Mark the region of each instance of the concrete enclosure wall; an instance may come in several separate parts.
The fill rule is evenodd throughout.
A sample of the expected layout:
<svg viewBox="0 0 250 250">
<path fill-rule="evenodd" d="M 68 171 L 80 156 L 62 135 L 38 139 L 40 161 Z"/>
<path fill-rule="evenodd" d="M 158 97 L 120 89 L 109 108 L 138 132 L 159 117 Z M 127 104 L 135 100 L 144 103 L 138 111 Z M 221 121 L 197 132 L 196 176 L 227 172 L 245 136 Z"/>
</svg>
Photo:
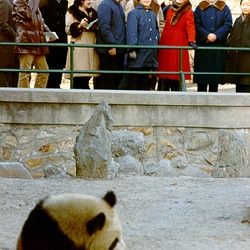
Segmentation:
<svg viewBox="0 0 250 250">
<path fill-rule="evenodd" d="M 92 116 L 94 109 L 103 99 L 110 105 L 114 123 L 114 130 L 141 131 L 144 135 L 147 147 L 147 162 L 157 162 L 163 159 L 172 159 L 178 156 L 182 156 L 186 158 L 189 164 L 202 169 L 208 172 L 212 171 L 218 160 L 230 151 L 230 153 L 226 158 L 231 157 L 235 154 L 242 154 L 240 162 L 234 164 L 245 164 L 245 170 L 239 176 L 249 177 L 249 157 L 248 148 L 250 140 L 249 136 L 250 122 L 250 94 L 222 93 L 207 93 L 187 92 L 173 93 L 150 91 L 151 92 L 135 91 L 73 90 L 29 89 L 21 89 L 1 88 L 0 93 L 0 162 L 20 162 L 30 171 L 33 177 L 46 177 L 46 170 L 54 166 L 55 171 L 63 171 L 75 175 L 75 164 L 73 150 L 76 137 L 79 133 L 81 126 Z M 239 145 L 244 148 L 235 152 Z M 225 144 L 229 147 L 225 151 Z M 223 145 L 224 151 L 220 150 Z"/>
</svg>

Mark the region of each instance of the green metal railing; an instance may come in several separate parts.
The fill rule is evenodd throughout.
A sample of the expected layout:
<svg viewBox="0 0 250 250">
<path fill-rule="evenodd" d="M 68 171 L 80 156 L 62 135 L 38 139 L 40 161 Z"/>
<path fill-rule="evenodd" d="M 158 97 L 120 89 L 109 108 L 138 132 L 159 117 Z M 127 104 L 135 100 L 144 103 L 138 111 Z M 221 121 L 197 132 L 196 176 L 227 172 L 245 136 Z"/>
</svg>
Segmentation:
<svg viewBox="0 0 250 250">
<path fill-rule="evenodd" d="M 220 75 L 228 74 L 233 75 L 250 75 L 250 72 L 239 73 L 237 72 L 183 72 L 182 62 L 183 50 L 193 50 L 192 46 L 164 46 L 160 45 L 152 46 L 145 46 L 139 45 L 135 46 L 127 45 L 116 45 L 108 44 L 110 45 L 84 44 L 77 44 L 71 43 L 67 44 L 63 43 L 26 43 L 0 42 L 0 46 L 36 46 L 59 47 L 68 47 L 70 51 L 70 70 L 62 69 L 57 69 L 42 70 L 34 69 L 16 69 L 12 68 L 10 69 L 4 68 L 0 68 L 0 72 L 25 72 L 44 73 L 55 72 L 70 73 L 70 86 L 72 87 L 74 73 L 83 73 L 100 74 L 104 73 L 115 74 L 152 74 L 152 71 L 141 71 L 131 70 L 127 71 L 103 70 L 74 70 L 74 64 L 73 66 L 74 56 L 74 48 L 78 47 L 91 48 L 114 48 L 137 49 L 176 49 L 180 50 L 180 70 L 171 72 L 159 71 L 154 71 L 154 75 L 163 74 L 179 74 L 179 89 L 182 91 L 186 91 L 185 75 L 190 75 L 201 74 L 211 75 L 215 74 Z M 220 50 L 227 51 L 231 50 L 244 51 L 250 51 L 250 48 L 234 47 L 198 47 L 197 50 Z"/>
</svg>

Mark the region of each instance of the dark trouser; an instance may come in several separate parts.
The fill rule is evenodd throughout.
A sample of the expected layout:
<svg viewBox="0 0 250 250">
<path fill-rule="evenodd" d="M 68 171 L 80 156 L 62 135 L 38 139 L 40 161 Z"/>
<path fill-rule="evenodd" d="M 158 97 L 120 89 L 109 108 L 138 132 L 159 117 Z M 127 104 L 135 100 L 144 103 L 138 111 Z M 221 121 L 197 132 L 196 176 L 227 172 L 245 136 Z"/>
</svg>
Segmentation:
<svg viewBox="0 0 250 250">
<path fill-rule="evenodd" d="M 53 70 L 54 69 L 58 69 L 62 70 L 65 66 L 66 62 L 67 51 L 67 47 L 50 47 L 50 53 L 46 55 L 46 60 L 49 67 L 49 69 Z M 62 74 L 64 73 L 50 72 L 46 88 L 60 88 L 60 86 L 62 79 Z"/>
<path fill-rule="evenodd" d="M 118 54 L 115 56 L 111 56 L 108 54 L 99 54 L 100 68 L 100 70 L 116 70 L 123 71 L 124 69 L 124 54 Z M 103 73 L 100 76 L 99 82 L 96 88 L 99 89 L 119 89 L 119 86 L 121 81 L 123 77 L 123 74 Z"/>
<path fill-rule="evenodd" d="M 90 77 L 74 77 L 73 80 L 73 89 L 89 89 L 89 80 L 92 78 Z"/>
<path fill-rule="evenodd" d="M 237 84 L 236 87 L 236 92 L 239 93 L 245 93 L 243 92 L 247 93 L 250 93 L 250 85 L 241 85 Z"/>
<path fill-rule="evenodd" d="M 9 72 L 0 72 L 0 87 L 9 87 L 10 81 L 11 83 L 11 73 Z"/>
<path fill-rule="evenodd" d="M 129 74 L 128 79 L 128 90 L 154 90 L 155 84 L 155 79 L 152 75 L 146 74 Z M 130 70 L 143 71 L 149 71 L 152 69 L 146 68 L 141 68 L 139 69 L 132 69 Z"/>
<path fill-rule="evenodd" d="M 179 80 L 174 80 L 163 78 L 159 78 L 158 83 L 158 90 L 161 91 L 179 91 Z"/>
<path fill-rule="evenodd" d="M 95 89 L 99 89 L 100 76 L 99 78 L 99 76 L 97 77 L 93 77 L 93 88 Z"/>
<path fill-rule="evenodd" d="M 9 85 L 9 87 L 16 87 L 18 86 L 18 82 L 19 72 L 11 72 L 11 81 Z M 13 60 L 11 68 L 16 69 L 20 69 L 19 59 L 17 54 L 14 54 Z"/>
<path fill-rule="evenodd" d="M 128 77 L 128 90 L 150 90 L 149 78 L 148 75 L 134 74 L 130 74 Z"/>
<path fill-rule="evenodd" d="M 62 79 L 62 73 L 50 72 L 52 73 L 49 73 L 48 83 L 47 84 L 46 88 L 60 88 L 60 86 Z M 51 67 L 50 69 L 52 69 Z"/>
<path fill-rule="evenodd" d="M 197 91 L 200 92 L 207 92 L 207 86 L 209 86 L 209 92 L 218 92 L 218 84 L 198 84 L 198 88 Z"/>
<path fill-rule="evenodd" d="M 13 53 L 13 46 L 1 46 L 0 49 L 0 68 L 13 69 L 20 69 L 18 55 Z M 19 73 L 17 72 L 0 72 L 0 87 L 17 87 Z"/>
</svg>

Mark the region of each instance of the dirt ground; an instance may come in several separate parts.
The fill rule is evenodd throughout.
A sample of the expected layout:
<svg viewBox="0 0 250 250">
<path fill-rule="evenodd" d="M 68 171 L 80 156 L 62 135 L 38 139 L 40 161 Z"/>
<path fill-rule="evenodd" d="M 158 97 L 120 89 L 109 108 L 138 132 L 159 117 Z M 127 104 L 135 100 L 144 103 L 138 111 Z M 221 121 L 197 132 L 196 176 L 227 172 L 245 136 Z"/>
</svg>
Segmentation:
<svg viewBox="0 0 250 250">
<path fill-rule="evenodd" d="M 117 196 L 118 202 L 116 207 L 124 228 L 124 239 L 127 245 L 127 249 L 134 250 L 197 250 L 242 250 L 250 249 L 250 179 L 224 179 L 183 177 L 169 178 L 129 176 L 110 180 L 86 180 L 80 179 L 56 178 L 36 180 L 10 179 L 0 178 L 0 250 L 15 250 L 15 245 L 22 226 L 30 211 L 39 200 L 47 195 L 68 192 L 84 193 L 101 197 L 109 190 L 113 190 Z"/>
</svg>

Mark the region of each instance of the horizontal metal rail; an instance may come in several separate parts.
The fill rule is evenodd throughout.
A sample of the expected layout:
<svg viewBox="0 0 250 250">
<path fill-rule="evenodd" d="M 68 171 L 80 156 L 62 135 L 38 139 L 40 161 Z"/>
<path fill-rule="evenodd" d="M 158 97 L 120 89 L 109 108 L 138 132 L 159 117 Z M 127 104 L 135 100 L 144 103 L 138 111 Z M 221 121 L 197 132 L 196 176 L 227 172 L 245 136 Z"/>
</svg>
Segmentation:
<svg viewBox="0 0 250 250">
<path fill-rule="evenodd" d="M 0 42 L 0 46 L 38 46 L 59 47 L 76 47 L 97 48 L 119 48 L 134 49 L 132 48 L 139 49 L 185 49 L 189 50 L 194 49 L 190 46 L 176 46 L 156 45 L 128 45 L 108 44 L 85 44 L 65 43 L 26 43 L 6 42 Z M 236 47 L 204 47 L 200 46 L 195 50 L 226 50 L 224 51 L 231 50 L 237 50 L 250 51 L 250 48 Z"/>
<path fill-rule="evenodd" d="M 152 46 L 138 45 L 131 46 L 133 45 L 99 44 L 86 44 L 64 43 L 27 43 L 5 42 L 0 42 L 0 46 L 25 46 L 60 47 L 68 47 L 70 51 L 71 58 L 70 63 L 70 70 L 62 69 L 50 69 L 46 70 L 30 69 L 1 68 L 0 67 L 0 72 L 22 72 L 45 73 L 53 72 L 58 73 L 66 73 L 70 74 L 70 85 L 72 86 L 73 79 L 73 75 L 79 73 L 101 74 L 105 73 L 112 74 L 152 74 L 152 71 L 141 71 L 131 70 L 127 71 L 111 70 L 74 70 L 73 64 L 73 60 L 74 54 L 73 52 L 74 48 L 121 48 L 129 50 L 136 49 L 158 49 L 156 50 L 165 49 L 177 49 L 181 52 L 184 50 L 193 50 L 192 46 L 174 46 L 156 45 Z M 164 72 L 166 71 L 154 71 L 153 73 L 154 75 L 167 74 L 165 75 L 175 74 L 180 76 L 179 85 L 179 90 L 186 91 L 185 75 L 215 75 L 250 75 L 250 72 L 239 73 L 237 72 L 188 72 L 182 71 L 182 53 L 180 53 L 180 71 Z M 199 47 L 195 50 L 211 50 L 234 51 L 249 51 L 250 53 L 250 48 L 234 47 Z"/>
</svg>

